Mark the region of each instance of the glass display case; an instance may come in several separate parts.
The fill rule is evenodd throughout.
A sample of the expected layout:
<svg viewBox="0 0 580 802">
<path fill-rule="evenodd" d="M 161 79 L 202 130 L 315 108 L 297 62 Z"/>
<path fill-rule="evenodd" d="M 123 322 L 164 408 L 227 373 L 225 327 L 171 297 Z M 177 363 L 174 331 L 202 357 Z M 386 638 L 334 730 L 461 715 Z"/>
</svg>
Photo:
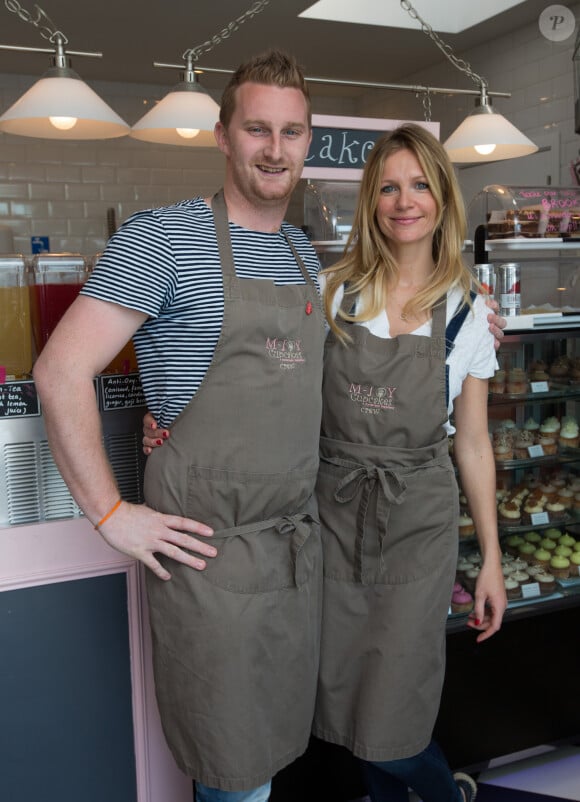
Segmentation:
<svg viewBox="0 0 580 802">
<path fill-rule="evenodd" d="M 553 187 L 509 186 L 493 184 L 484 187 L 471 201 L 468 206 L 469 231 L 473 232 L 478 224 L 486 223 L 488 239 L 537 238 L 580 239 L 580 187 Z"/>
</svg>

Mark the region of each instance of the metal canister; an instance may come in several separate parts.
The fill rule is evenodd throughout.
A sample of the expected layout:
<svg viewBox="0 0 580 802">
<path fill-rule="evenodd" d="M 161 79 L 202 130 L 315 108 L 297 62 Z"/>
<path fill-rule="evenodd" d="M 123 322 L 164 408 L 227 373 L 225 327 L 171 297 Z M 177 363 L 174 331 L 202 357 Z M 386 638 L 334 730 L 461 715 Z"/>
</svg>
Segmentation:
<svg viewBox="0 0 580 802">
<path fill-rule="evenodd" d="M 473 272 L 475 277 L 481 286 L 480 292 L 493 299 L 495 297 L 496 287 L 496 278 L 495 265 L 490 263 L 484 264 L 476 264 L 473 268 Z"/>
<path fill-rule="evenodd" d="M 508 263 L 500 264 L 498 269 L 499 275 L 499 296 L 500 314 L 504 316 L 516 316 L 520 314 L 521 304 L 521 294 L 520 263 Z"/>
</svg>

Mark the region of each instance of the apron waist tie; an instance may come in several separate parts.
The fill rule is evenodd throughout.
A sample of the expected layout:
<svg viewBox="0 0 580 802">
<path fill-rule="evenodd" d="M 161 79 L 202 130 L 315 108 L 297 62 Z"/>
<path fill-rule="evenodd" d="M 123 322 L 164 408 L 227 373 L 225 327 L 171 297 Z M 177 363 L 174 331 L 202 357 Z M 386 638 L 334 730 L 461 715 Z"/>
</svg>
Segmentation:
<svg viewBox="0 0 580 802">
<path fill-rule="evenodd" d="M 383 546 L 386 535 L 391 504 L 400 504 L 404 500 L 407 484 L 394 470 L 375 466 L 357 466 L 337 483 L 334 493 L 335 500 L 341 504 L 351 502 L 363 486 L 357 514 L 357 528 L 355 548 L 355 580 L 364 585 L 369 585 L 375 577 L 366 566 L 365 550 L 366 524 L 368 508 L 372 494 L 377 489 L 377 527 L 379 539 L 381 568 L 383 557 Z M 325 461 L 340 467 L 352 467 L 352 463 L 338 458 L 325 458 Z"/>
<path fill-rule="evenodd" d="M 222 539 L 247 535 L 257 535 L 268 529 L 275 529 L 280 536 L 291 537 L 291 552 L 294 568 L 294 581 L 297 588 L 301 587 L 308 579 L 309 574 L 300 557 L 301 550 L 312 532 L 312 525 L 315 520 L 309 513 L 299 513 L 219 530 L 214 533 L 211 540 Z"/>
</svg>

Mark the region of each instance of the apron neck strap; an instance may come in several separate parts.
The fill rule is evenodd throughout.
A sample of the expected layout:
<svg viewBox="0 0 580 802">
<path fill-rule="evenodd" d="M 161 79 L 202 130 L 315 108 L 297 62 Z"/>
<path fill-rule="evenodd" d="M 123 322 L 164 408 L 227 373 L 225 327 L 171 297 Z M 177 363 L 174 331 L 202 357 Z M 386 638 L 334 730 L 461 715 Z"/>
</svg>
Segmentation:
<svg viewBox="0 0 580 802">
<path fill-rule="evenodd" d="M 213 197 L 211 201 L 211 206 L 213 214 L 221 263 L 224 274 L 232 277 L 236 275 L 229 226 L 226 204 L 223 189 L 220 189 Z M 315 287 L 314 282 L 307 270 L 302 259 L 291 241 L 284 230 L 281 231 L 297 263 L 306 284 Z"/>
</svg>

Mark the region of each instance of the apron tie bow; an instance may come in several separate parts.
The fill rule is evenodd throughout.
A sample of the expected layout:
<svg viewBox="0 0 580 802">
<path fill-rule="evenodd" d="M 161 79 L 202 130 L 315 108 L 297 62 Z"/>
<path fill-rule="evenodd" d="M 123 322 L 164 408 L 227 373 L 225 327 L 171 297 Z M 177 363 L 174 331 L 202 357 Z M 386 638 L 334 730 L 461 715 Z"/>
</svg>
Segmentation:
<svg viewBox="0 0 580 802">
<path fill-rule="evenodd" d="M 291 553 L 294 566 L 294 580 L 297 588 L 301 587 L 307 580 L 310 574 L 307 565 L 304 565 L 304 560 L 301 553 L 302 549 L 312 530 L 313 520 L 309 514 L 301 513 L 296 515 L 285 516 L 279 520 L 276 526 L 278 533 L 282 536 L 287 536 L 291 537 Z"/>
<path fill-rule="evenodd" d="M 355 579 L 365 585 L 375 580 L 374 574 L 366 566 L 365 547 L 367 511 L 373 493 L 378 487 L 376 513 L 381 565 L 383 557 L 383 546 L 386 535 L 391 504 L 401 504 L 405 496 L 407 485 L 395 470 L 374 466 L 358 466 L 353 469 L 337 483 L 334 493 L 335 500 L 339 503 L 347 503 L 352 501 L 362 488 L 361 496 L 357 513 L 357 528 L 355 550 Z M 343 467 L 351 467 L 352 463 L 338 459 L 329 459 L 333 464 Z"/>
</svg>

